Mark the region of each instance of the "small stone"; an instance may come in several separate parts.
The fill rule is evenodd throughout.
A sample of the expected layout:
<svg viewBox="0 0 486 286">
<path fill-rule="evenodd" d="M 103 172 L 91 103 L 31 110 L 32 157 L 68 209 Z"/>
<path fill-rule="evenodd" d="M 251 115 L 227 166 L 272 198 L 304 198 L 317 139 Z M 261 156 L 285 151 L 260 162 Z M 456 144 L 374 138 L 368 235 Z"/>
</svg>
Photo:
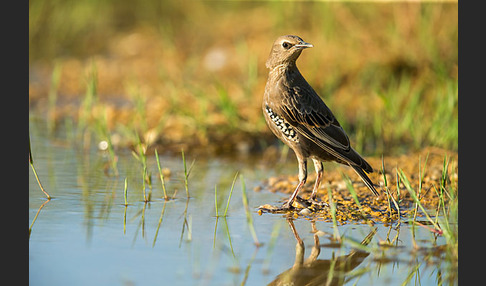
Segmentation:
<svg viewBox="0 0 486 286">
<path fill-rule="evenodd" d="M 301 215 L 309 215 L 313 212 L 308 208 L 306 208 L 302 209 L 299 213 Z"/>
</svg>

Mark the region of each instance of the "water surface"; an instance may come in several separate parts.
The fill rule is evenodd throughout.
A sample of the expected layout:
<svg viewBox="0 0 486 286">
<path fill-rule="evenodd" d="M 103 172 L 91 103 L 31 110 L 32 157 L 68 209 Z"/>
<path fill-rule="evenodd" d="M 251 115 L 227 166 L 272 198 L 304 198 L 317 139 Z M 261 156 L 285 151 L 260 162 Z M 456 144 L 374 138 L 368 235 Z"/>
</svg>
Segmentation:
<svg viewBox="0 0 486 286">
<path fill-rule="evenodd" d="M 31 120 L 30 133 L 35 166 L 42 183 L 53 199 L 47 202 L 31 171 L 29 178 L 29 225 L 37 218 L 32 226 L 29 242 L 29 285 L 266 285 L 272 282 L 277 285 L 286 279 L 298 282 L 325 284 L 340 276 L 345 278 L 337 284 L 358 285 L 388 285 L 403 284 L 435 285 L 446 280 L 450 266 L 443 258 L 443 253 L 433 250 L 445 243 L 443 237 L 435 235 L 425 228 L 415 228 L 415 238 L 412 237 L 409 225 L 402 223 L 400 227 L 377 223 L 373 226 L 358 224 L 338 225 L 340 235 L 350 239 L 339 247 L 332 243 L 333 231 L 332 223 L 320 221 L 314 222 L 318 233 L 317 245 L 310 221 L 305 219 L 294 220 L 295 230 L 303 244 L 298 244 L 288 221 L 283 215 L 257 214 L 256 207 L 266 203 L 276 204 L 286 195 L 265 191 L 253 191 L 264 179 L 277 174 L 291 174 L 296 172 L 296 163 L 291 161 L 281 166 L 266 166 L 260 159 L 198 158 L 185 154 L 188 165 L 195 159 L 189 178 L 189 200 L 185 192 L 182 160 L 180 156 L 161 155 L 161 164 L 172 171 L 166 183 L 169 196 L 175 195 L 173 200 L 164 201 L 154 155 L 149 155 L 148 164 L 152 177 L 152 191 L 146 185 L 146 193 L 151 192 L 151 201 L 147 203 L 143 201 L 141 166 L 129 150 L 117 150 L 119 177 L 113 176 L 108 166 L 109 153 L 97 149 L 95 142 L 86 149 L 61 131 L 48 138 L 44 123 Z M 224 211 L 231 184 L 236 172 L 243 175 L 246 187 L 256 235 L 261 247 L 255 245 L 243 206 L 241 178 L 237 179 L 226 218 L 216 218 L 214 190 L 217 184 L 220 216 Z M 352 247 L 376 230 L 368 245 L 357 250 Z M 128 206 L 124 205 L 124 179 L 128 182 Z M 392 241 L 395 247 L 379 247 L 379 242 Z M 349 261 L 341 273 L 337 271 L 342 261 Z M 413 250 L 414 241 L 422 250 Z M 304 260 L 313 255 L 314 261 Z"/>
</svg>

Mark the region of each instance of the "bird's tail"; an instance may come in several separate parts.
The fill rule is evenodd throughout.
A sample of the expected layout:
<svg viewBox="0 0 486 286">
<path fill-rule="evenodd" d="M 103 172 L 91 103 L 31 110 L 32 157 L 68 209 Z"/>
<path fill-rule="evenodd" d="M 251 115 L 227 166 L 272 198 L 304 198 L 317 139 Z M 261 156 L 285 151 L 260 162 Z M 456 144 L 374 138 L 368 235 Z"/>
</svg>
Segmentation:
<svg viewBox="0 0 486 286">
<path fill-rule="evenodd" d="M 375 188 L 372 181 L 371 180 L 363 170 L 359 166 L 351 165 L 350 165 L 360 177 L 367 187 L 372 191 L 375 196 L 379 196 L 379 194 Z"/>
</svg>

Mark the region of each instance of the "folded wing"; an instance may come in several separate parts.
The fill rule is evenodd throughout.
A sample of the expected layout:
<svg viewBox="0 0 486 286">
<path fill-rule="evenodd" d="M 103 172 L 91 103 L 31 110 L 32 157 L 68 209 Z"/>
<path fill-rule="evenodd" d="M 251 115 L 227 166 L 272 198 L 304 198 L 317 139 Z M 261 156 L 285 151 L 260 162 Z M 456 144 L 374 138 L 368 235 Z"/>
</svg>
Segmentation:
<svg viewBox="0 0 486 286">
<path fill-rule="evenodd" d="M 281 93 L 288 93 L 284 97 L 286 102 L 279 104 L 279 108 L 276 112 L 286 120 L 298 132 L 312 141 L 320 147 L 337 158 L 353 166 L 357 166 L 368 172 L 373 172 L 372 168 L 360 155 L 351 148 L 349 139 L 346 133 L 332 113 L 319 96 L 311 88 L 304 90 L 299 88 L 290 90 L 280 90 Z"/>
</svg>

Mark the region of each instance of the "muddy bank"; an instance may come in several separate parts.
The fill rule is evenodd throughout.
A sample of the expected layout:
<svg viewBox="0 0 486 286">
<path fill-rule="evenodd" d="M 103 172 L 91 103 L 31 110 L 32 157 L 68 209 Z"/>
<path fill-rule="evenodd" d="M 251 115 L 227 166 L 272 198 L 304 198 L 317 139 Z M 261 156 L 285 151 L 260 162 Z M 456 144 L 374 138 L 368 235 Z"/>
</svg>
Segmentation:
<svg viewBox="0 0 486 286">
<path fill-rule="evenodd" d="M 376 171 L 368 175 L 374 183 L 378 185 L 377 189 L 381 195 L 377 197 L 373 195 L 351 168 L 336 164 L 329 169 L 330 163 L 325 164 L 324 176 L 318 191 L 318 199 L 327 204 L 329 203 L 328 189 L 331 190 L 333 203 L 337 206 L 336 218 L 340 223 L 354 222 L 371 223 L 375 221 L 388 223 L 399 219 L 398 211 L 394 205 L 393 198 L 399 205 L 400 217 L 405 218 L 413 214 L 415 206 L 414 200 L 404 181 L 397 174 L 402 170 L 419 200 L 422 205 L 433 213 L 439 206 L 441 193 L 445 202 L 456 195 L 458 178 L 458 153 L 437 148 L 430 147 L 414 153 L 398 156 L 385 156 L 383 159 L 385 172 L 382 171 L 382 158 L 374 157 L 366 158 Z M 254 191 L 267 191 L 281 193 L 282 203 L 293 192 L 298 182 L 297 169 L 297 164 L 295 174 L 272 177 L 263 182 L 262 186 L 257 187 Z M 309 211 L 302 211 L 307 205 L 298 202 L 294 204 L 296 210 L 290 213 L 295 216 L 300 216 L 315 219 L 331 220 L 331 216 L 329 207 L 311 207 Z M 308 179 L 300 195 L 304 200 L 310 196 L 315 180 L 315 173 L 309 173 Z M 349 177 L 362 209 L 357 205 L 350 192 L 345 177 Z M 270 210 L 281 205 L 281 202 L 274 202 L 264 206 L 263 210 Z M 448 167 L 444 169 L 444 158 Z M 397 187 L 397 178 L 399 182 Z M 453 189 L 453 193 L 449 194 Z"/>
</svg>

